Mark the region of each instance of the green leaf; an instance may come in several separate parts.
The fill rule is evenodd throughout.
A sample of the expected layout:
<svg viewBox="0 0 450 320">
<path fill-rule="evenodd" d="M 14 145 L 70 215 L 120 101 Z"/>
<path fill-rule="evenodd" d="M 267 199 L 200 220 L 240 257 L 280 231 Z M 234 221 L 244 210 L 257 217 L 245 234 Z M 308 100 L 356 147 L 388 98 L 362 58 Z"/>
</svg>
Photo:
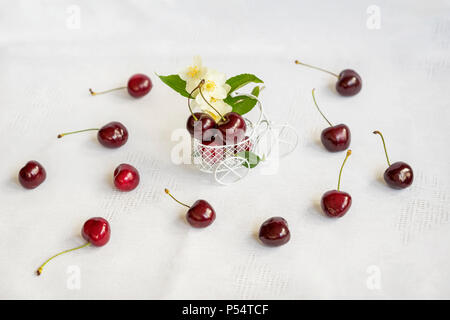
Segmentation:
<svg viewBox="0 0 450 320">
<path fill-rule="evenodd" d="M 228 104 L 232 107 L 232 111 L 237 113 L 241 115 L 243 115 L 247 113 L 253 109 L 257 102 L 257 100 L 248 96 L 243 95 L 239 95 L 234 97 L 228 96 L 225 100 L 224 98 L 224 102 Z M 261 89 L 257 86 L 252 90 L 251 94 L 257 97 L 258 97 L 260 90 Z"/>
<path fill-rule="evenodd" d="M 254 88 L 251 93 L 252 95 L 258 97 L 260 92 L 260 88 L 261 87 L 258 86 L 254 87 Z"/>
<path fill-rule="evenodd" d="M 250 151 L 243 151 L 238 153 L 235 155 L 244 158 L 248 161 L 248 165 L 245 161 L 242 165 L 246 167 L 251 169 L 257 166 L 262 160 L 259 156 L 254 153 Z"/>
<path fill-rule="evenodd" d="M 174 90 L 180 94 L 185 97 L 189 97 L 189 93 L 186 90 L 186 81 L 182 80 L 179 76 L 180 75 L 171 75 L 165 76 L 157 75 L 164 83 Z"/>
<path fill-rule="evenodd" d="M 236 90 L 250 83 L 263 83 L 263 81 L 254 75 L 252 74 L 240 74 L 228 79 L 226 82 L 231 88 L 229 93 L 231 93 Z"/>
</svg>

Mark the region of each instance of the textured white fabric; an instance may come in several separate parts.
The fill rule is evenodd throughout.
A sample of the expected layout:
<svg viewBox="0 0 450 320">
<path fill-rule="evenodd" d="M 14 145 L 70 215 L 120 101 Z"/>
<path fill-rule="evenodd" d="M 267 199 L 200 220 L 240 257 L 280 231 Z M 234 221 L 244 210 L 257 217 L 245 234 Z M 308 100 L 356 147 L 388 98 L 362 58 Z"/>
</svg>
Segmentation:
<svg viewBox="0 0 450 320">
<path fill-rule="evenodd" d="M 450 298 L 449 153 L 450 1 L 375 1 L 335 1 L 28 1 L 1 1 L 0 24 L 0 149 L 2 153 L 0 171 L 0 298 L 57 298 L 61 299 L 100 298 L 209 298 L 266 299 L 341 298 Z M 246 71 L 265 79 L 266 89 L 260 94 L 266 111 L 273 121 L 288 121 L 298 130 L 301 140 L 296 152 L 282 162 L 277 175 L 252 174 L 236 186 L 222 187 L 214 184 L 211 177 L 188 165 L 176 165 L 171 162 L 172 131 L 184 126 L 188 113 L 185 99 L 173 92 L 153 75 L 175 73 L 187 65 L 195 54 L 202 55 L 204 63 L 231 76 Z M 327 125 L 313 106 L 310 91 L 315 86 L 319 104 L 333 123 L 345 123 L 352 129 L 352 154 L 345 167 L 341 187 L 353 196 L 353 206 L 345 218 L 333 220 L 321 215 L 318 203 L 323 192 L 336 188 L 338 171 L 345 154 L 329 154 L 320 144 L 320 132 Z M 88 248 L 62 256 L 48 264 L 40 278 L 33 272 L 50 254 L 82 244 L 80 229 L 85 220 L 95 215 L 109 218 L 112 229 L 112 241 L 102 248 Z M 380 139 L 371 132 L 377 128 L 384 133 L 391 160 L 407 161 L 415 171 L 413 187 L 399 192 L 386 187 L 382 179 L 386 164 Z M 98 145 L 95 132 L 55 139 L 58 132 L 101 126 L 112 120 L 124 122 L 131 134 L 126 146 L 113 151 Z M 328 75 L 293 64 L 296 59 L 336 71 L 351 67 L 360 73 L 365 86 L 357 97 L 342 98 L 333 91 L 334 79 Z M 205 230 L 194 230 L 183 219 L 184 210 L 163 193 L 165 186 L 186 203 L 205 198 L 217 209 L 217 221 Z M 282 216 L 288 220 L 293 238 L 287 245 L 277 248 L 265 248 L 254 237 L 262 221 L 272 216 Z M 139 72 L 152 76 L 154 87 L 149 96 L 136 100 L 121 91 L 91 98 L 88 87 L 99 90 L 124 85 L 130 75 Z M 113 190 L 112 170 L 123 161 L 139 168 L 142 184 L 134 191 L 126 194 Z M 31 158 L 39 161 L 47 168 L 47 181 L 35 190 L 27 191 L 16 182 L 19 169 Z"/>
</svg>

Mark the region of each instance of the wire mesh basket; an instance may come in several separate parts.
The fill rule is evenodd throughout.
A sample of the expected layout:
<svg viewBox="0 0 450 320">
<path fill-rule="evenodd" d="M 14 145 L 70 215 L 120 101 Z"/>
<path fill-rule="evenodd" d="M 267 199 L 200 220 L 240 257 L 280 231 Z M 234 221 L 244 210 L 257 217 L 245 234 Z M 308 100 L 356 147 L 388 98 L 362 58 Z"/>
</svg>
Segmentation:
<svg viewBox="0 0 450 320">
<path fill-rule="evenodd" d="M 257 119 L 253 122 L 248 117 L 244 117 L 247 127 L 246 138 L 239 143 L 226 145 L 208 145 L 202 144 L 200 140 L 192 138 L 192 149 L 191 153 L 192 159 L 192 163 L 201 171 L 214 174 L 215 179 L 219 184 L 228 185 L 234 183 L 242 179 L 249 173 L 251 166 L 250 160 L 240 155 L 245 151 L 250 151 L 255 154 L 263 156 L 263 159 L 271 156 L 275 149 L 278 157 L 283 157 L 295 150 L 298 143 L 298 136 L 294 128 L 287 124 L 281 125 L 276 125 L 271 122 L 264 113 L 262 105 L 260 101 L 257 97 L 250 94 L 245 95 L 257 100 L 257 107 L 258 114 Z"/>
</svg>

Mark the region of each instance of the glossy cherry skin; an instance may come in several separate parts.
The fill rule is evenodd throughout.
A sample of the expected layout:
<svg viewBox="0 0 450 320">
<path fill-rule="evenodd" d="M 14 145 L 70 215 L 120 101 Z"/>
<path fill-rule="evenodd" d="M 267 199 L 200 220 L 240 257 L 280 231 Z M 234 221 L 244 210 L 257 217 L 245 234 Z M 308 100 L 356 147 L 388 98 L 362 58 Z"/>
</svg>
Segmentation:
<svg viewBox="0 0 450 320">
<path fill-rule="evenodd" d="M 127 87 L 129 94 L 134 97 L 137 98 L 141 97 L 149 93 L 152 88 L 152 82 L 149 77 L 143 74 L 136 74 L 131 77 L 130 78 L 128 82 Z"/>
<path fill-rule="evenodd" d="M 94 217 L 96 218 L 91 218 L 84 223 L 82 230 L 82 237 L 93 245 L 96 246 L 102 246 L 106 244 L 110 239 L 111 229 L 108 221 L 103 218 L 99 217 Z"/>
<path fill-rule="evenodd" d="M 330 217 L 341 217 L 346 214 L 346 213 L 350 208 L 352 203 L 352 199 L 349 193 L 336 190 L 332 190 L 327 192 L 322 196 L 321 201 L 321 207 L 324 213 Z"/>
<path fill-rule="evenodd" d="M 121 164 L 114 170 L 114 186 L 121 191 L 130 191 L 136 188 L 139 184 L 140 176 L 136 168 L 128 164 Z"/>
<path fill-rule="evenodd" d="M 45 181 L 46 177 L 46 172 L 43 166 L 39 162 L 32 160 L 27 163 L 19 172 L 18 178 L 20 183 L 24 188 L 29 189 L 33 189 L 40 185 L 41 183 Z"/>
<path fill-rule="evenodd" d="M 272 217 L 265 221 L 261 226 L 259 232 L 259 238 L 262 243 L 269 246 L 280 246 L 286 244 L 290 239 L 290 233 L 287 222 L 284 218 L 280 217 Z"/>
<path fill-rule="evenodd" d="M 192 115 L 187 119 L 186 127 L 191 136 L 196 138 L 200 140 L 204 140 L 204 135 L 207 134 L 208 130 L 216 128 L 217 125 L 214 119 L 209 115 L 205 113 L 198 112 L 194 113 L 194 114 L 197 119 L 197 122 Z"/>
<path fill-rule="evenodd" d="M 104 126 L 98 131 L 97 138 L 100 143 L 104 146 L 108 148 L 119 148 L 127 142 L 128 138 L 128 132 L 125 126 L 119 122 L 114 121 L 109 123 Z"/>
<path fill-rule="evenodd" d="M 389 186 L 396 189 L 403 189 L 408 187 L 412 184 L 414 177 L 412 168 L 406 163 L 399 161 L 401 162 L 396 162 L 390 165 L 386 170 L 384 174 L 384 179 Z"/>
<path fill-rule="evenodd" d="M 340 124 L 330 127 L 326 128 L 322 131 L 321 135 L 321 139 L 322 143 L 327 150 L 331 152 L 336 152 L 346 150 L 350 145 L 351 140 L 351 136 L 350 129 L 344 124 Z"/>
<path fill-rule="evenodd" d="M 224 115 L 225 120 L 220 120 L 217 126 L 222 135 L 223 140 L 227 145 L 234 144 L 238 143 L 244 139 L 246 130 L 246 122 L 242 116 L 235 112 L 230 112 Z"/>
<path fill-rule="evenodd" d="M 353 70 L 349 69 L 344 69 L 339 75 L 338 80 L 336 84 L 336 89 L 339 94 L 343 96 L 353 96 L 357 94 L 361 90 L 362 86 L 362 80 L 359 74 Z"/>
<path fill-rule="evenodd" d="M 203 200 L 197 200 L 190 208 L 187 212 L 186 217 L 187 220 L 190 225 L 196 228 L 204 228 L 208 226 L 214 222 L 216 214 L 213 208 L 207 201 Z"/>
</svg>

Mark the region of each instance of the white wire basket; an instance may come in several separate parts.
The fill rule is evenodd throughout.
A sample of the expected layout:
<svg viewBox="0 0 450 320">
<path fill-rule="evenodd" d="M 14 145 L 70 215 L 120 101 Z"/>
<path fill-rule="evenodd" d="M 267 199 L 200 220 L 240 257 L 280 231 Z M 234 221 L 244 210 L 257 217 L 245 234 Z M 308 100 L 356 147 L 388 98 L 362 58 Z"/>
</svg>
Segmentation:
<svg viewBox="0 0 450 320">
<path fill-rule="evenodd" d="M 284 157 L 294 151 L 298 144 L 298 135 L 293 127 L 288 124 L 277 125 L 270 121 L 264 112 L 261 102 L 257 97 L 250 94 L 244 94 L 247 96 L 257 100 L 257 108 L 258 115 L 256 121 L 252 122 L 249 117 L 244 117 L 247 125 L 246 139 L 236 144 L 215 146 L 210 146 L 202 144 L 200 140 L 192 138 L 192 152 L 191 150 L 192 163 L 201 171 L 214 174 L 215 181 L 223 185 L 229 185 L 237 182 L 247 176 L 251 167 L 251 162 L 238 154 L 244 151 L 249 151 L 265 159 L 272 156 L 275 149 L 278 154 L 274 156 Z"/>
</svg>

